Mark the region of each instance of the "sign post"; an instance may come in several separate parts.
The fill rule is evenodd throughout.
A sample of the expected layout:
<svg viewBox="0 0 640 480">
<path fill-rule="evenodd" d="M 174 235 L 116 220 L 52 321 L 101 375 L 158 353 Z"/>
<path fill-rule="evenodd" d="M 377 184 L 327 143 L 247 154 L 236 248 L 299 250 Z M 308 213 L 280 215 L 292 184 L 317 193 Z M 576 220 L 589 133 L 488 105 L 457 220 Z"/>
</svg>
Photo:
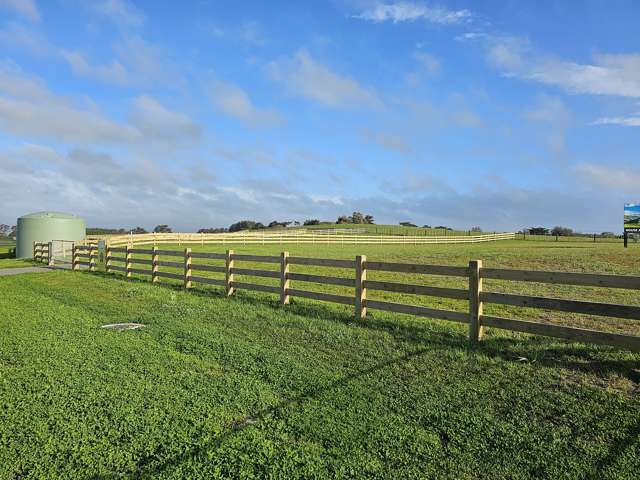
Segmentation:
<svg viewBox="0 0 640 480">
<path fill-rule="evenodd" d="M 635 234 L 640 233 L 640 203 L 624 203 L 624 247 L 627 248 L 628 244 L 628 234 L 633 233 Z"/>
</svg>

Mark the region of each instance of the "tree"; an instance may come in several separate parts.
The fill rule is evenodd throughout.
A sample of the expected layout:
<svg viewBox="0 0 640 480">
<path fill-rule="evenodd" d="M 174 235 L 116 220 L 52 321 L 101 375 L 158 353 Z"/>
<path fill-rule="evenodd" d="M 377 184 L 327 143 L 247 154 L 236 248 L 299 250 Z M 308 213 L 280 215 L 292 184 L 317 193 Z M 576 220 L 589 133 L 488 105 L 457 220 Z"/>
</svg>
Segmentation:
<svg viewBox="0 0 640 480">
<path fill-rule="evenodd" d="M 123 228 L 118 229 L 114 228 L 105 228 L 93 227 L 89 227 L 85 230 L 87 235 L 98 235 L 121 234 L 125 234 L 130 231 Z"/>
<path fill-rule="evenodd" d="M 399 222 L 399 225 L 406 227 L 416 227 L 418 226 L 412 223 L 407 221 L 402 221 L 404 222 Z"/>
<path fill-rule="evenodd" d="M 606 238 L 615 238 L 616 236 L 616 234 L 612 232 L 602 232 L 600 235 L 601 237 Z"/>
<path fill-rule="evenodd" d="M 364 216 L 364 223 L 369 224 L 374 224 L 374 218 L 372 215 L 368 214 Z"/>
<path fill-rule="evenodd" d="M 548 235 L 549 233 L 549 229 L 542 227 L 531 227 L 533 228 L 529 228 L 528 233 L 531 235 Z"/>
<path fill-rule="evenodd" d="M 480 226 L 475 226 L 471 228 L 471 232 L 482 232 L 482 230 Z"/>
<path fill-rule="evenodd" d="M 212 227 L 214 228 L 203 228 L 198 230 L 197 233 L 222 233 L 226 232 L 226 229 L 224 228 L 218 228 Z"/>
<path fill-rule="evenodd" d="M 11 231 L 11 226 L 10 226 L 6 224 L 0 224 L 0 237 L 7 237 Z"/>
<path fill-rule="evenodd" d="M 143 228 L 138 226 L 134 228 L 130 231 L 134 234 L 144 234 L 149 233 Z M 169 231 L 168 233 L 170 233 Z"/>
<path fill-rule="evenodd" d="M 551 234 L 557 236 L 570 236 L 573 234 L 573 230 L 571 228 L 559 226 L 555 226 L 551 231 Z"/>
<path fill-rule="evenodd" d="M 230 232 L 236 232 L 244 230 L 248 230 L 255 229 L 257 224 L 257 222 L 252 220 L 242 220 L 231 225 L 228 230 Z"/>
<path fill-rule="evenodd" d="M 429 229 L 433 228 L 429 225 L 423 225 L 423 227 L 421 228 Z"/>
<path fill-rule="evenodd" d="M 308 219 L 304 221 L 303 225 L 306 226 L 315 225 L 319 225 L 320 223 L 321 222 L 317 219 Z"/>
<path fill-rule="evenodd" d="M 441 226 L 437 226 L 433 228 L 438 229 L 439 229 L 451 231 L 452 229 L 451 227 Z"/>
<path fill-rule="evenodd" d="M 164 224 L 160 224 L 162 225 L 158 225 L 153 229 L 154 233 L 172 233 L 172 230 L 168 225 Z"/>
<path fill-rule="evenodd" d="M 364 219 L 364 215 L 360 212 L 354 211 L 351 217 L 351 223 L 356 224 L 361 224 L 365 223 Z"/>
<path fill-rule="evenodd" d="M 339 216 L 336 222 L 338 224 L 345 224 L 349 223 L 349 219 L 346 215 L 343 215 Z"/>
<path fill-rule="evenodd" d="M 289 226 L 292 222 L 288 221 L 289 222 L 283 222 L 273 221 L 268 224 L 267 228 L 285 228 Z"/>
</svg>

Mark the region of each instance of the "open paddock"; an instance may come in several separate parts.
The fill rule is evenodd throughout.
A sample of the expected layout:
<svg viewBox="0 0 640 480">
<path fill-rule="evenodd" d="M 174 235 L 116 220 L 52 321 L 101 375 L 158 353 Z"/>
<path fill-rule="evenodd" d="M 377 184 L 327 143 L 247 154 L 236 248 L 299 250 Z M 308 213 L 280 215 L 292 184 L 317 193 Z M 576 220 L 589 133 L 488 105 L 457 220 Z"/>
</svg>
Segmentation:
<svg viewBox="0 0 640 480">
<path fill-rule="evenodd" d="M 639 423 L 640 354 L 604 346 L 581 344 L 487 327 L 485 340 L 475 345 L 467 340 L 467 324 L 374 310 L 356 322 L 352 306 L 295 297 L 285 306 L 274 293 L 239 290 L 229 299 L 221 286 L 194 282 L 190 291 L 183 288 L 183 259 L 177 245 L 161 245 L 159 272 L 176 276 L 151 284 L 149 275 L 134 273 L 129 281 L 119 272 L 107 275 L 99 261 L 95 273 L 63 271 L 0 278 L 0 374 L 0 478 L 113 477 L 162 478 L 580 478 L 631 479 L 640 469 Z M 356 255 L 366 255 L 370 261 L 463 266 L 476 257 L 488 268 L 532 269 L 633 275 L 640 271 L 638 248 L 615 245 L 508 241 L 481 245 L 289 247 L 291 257 L 336 259 L 332 266 L 292 261 L 290 272 L 309 276 L 292 278 L 292 288 L 314 289 L 314 276 L 332 276 L 336 282 L 322 286 L 322 291 L 338 296 L 354 290 L 340 279 L 351 279 Z M 368 277 L 371 281 L 416 284 L 418 293 L 369 291 L 369 298 L 387 302 L 408 302 L 424 307 L 465 311 L 465 300 L 430 296 L 428 289 L 466 289 L 467 278 L 371 270 Z M 486 290 L 574 298 L 638 305 L 637 291 L 485 279 Z M 236 247 L 235 282 L 278 286 L 274 273 L 254 278 L 246 273 L 279 272 L 278 256 L 281 249 L 277 246 Z M 636 322 L 544 311 L 545 321 L 590 326 L 637 334 Z M 192 247 L 192 275 L 223 280 L 224 249 Z M 540 310 L 496 304 L 495 315 L 540 315 Z M 118 332 L 99 327 L 120 322 L 144 323 L 143 329 Z M 131 255 L 136 269 L 149 270 L 149 252 Z M 255 255 L 273 257 L 274 262 L 255 263 Z"/>
</svg>

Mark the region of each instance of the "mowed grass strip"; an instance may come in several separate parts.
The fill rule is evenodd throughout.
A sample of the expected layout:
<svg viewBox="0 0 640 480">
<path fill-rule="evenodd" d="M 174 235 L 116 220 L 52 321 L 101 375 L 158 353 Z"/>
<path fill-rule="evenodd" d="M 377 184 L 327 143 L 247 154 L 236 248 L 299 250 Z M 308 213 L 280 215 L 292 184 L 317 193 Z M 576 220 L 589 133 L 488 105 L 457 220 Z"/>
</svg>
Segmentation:
<svg viewBox="0 0 640 480">
<path fill-rule="evenodd" d="M 105 275 L 59 271 L 49 274 L 0 278 L 0 478 L 456 478 L 634 478 L 640 467 L 638 376 L 640 356 L 604 347 L 569 345 L 549 339 L 497 332 L 475 348 L 467 342 L 465 325 L 378 313 L 354 323 L 352 309 L 299 299 L 283 308 L 273 296 L 241 292 L 229 299 L 208 290 L 185 291 L 180 288 Z M 98 328 L 105 323 L 136 322 L 147 325 L 143 330 L 116 332 Z"/>
</svg>

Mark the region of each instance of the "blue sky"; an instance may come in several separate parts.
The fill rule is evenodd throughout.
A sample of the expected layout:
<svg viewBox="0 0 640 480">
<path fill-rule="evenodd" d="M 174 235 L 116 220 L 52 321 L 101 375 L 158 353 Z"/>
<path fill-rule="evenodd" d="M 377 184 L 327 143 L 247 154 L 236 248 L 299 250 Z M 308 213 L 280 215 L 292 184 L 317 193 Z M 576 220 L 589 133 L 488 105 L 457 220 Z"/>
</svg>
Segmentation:
<svg viewBox="0 0 640 480">
<path fill-rule="evenodd" d="M 213 226 L 226 226 L 239 219 L 274 220 L 334 219 L 357 210 L 374 215 L 378 223 L 411 222 L 467 228 L 478 225 L 488 230 L 513 230 L 536 225 L 563 225 L 590 232 L 622 229 L 623 203 L 640 201 L 640 34 L 640 3 L 633 1 L 537 2 L 386 2 L 351 0 L 300 2 L 199 1 L 171 2 L 111 0 L 0 0 L 0 222 L 13 223 L 18 215 L 45 208 L 80 213 L 92 226 L 147 227 L 163 222 L 183 231 Z"/>
</svg>

